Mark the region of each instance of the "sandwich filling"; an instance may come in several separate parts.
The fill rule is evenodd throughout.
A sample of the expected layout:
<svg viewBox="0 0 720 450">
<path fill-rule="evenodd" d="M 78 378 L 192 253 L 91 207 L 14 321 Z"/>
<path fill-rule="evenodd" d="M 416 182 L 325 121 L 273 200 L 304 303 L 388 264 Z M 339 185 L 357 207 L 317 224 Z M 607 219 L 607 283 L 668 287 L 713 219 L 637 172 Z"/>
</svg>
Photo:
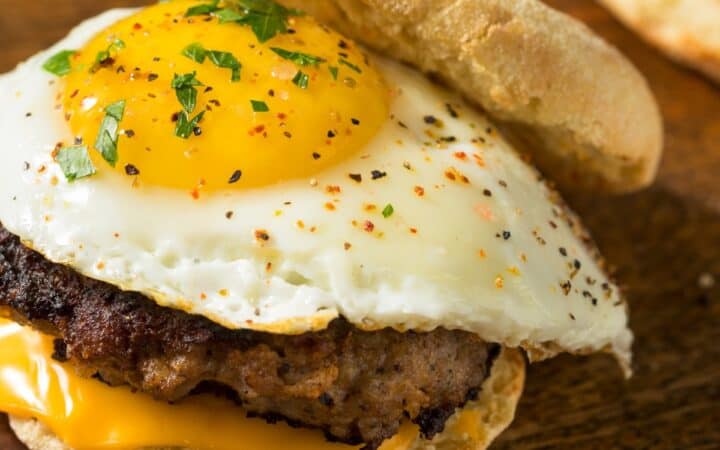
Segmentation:
<svg viewBox="0 0 720 450">
<path fill-rule="evenodd" d="M 160 306 L 140 294 L 121 291 L 112 285 L 87 278 L 62 265 L 53 263 L 21 244 L 17 238 L 0 226 L 0 305 L 6 315 L 56 337 L 53 358 L 72 363 L 82 373 L 114 386 L 127 384 L 160 400 L 178 401 L 200 390 L 223 388 L 249 413 L 272 421 L 282 419 L 290 423 L 324 430 L 330 439 L 374 448 L 397 433 L 404 418 L 410 418 L 429 439 L 442 430 L 446 420 L 469 400 L 475 399 L 500 346 L 486 343 L 472 333 L 439 329 L 425 333 L 401 332 L 393 330 L 361 331 L 342 319 L 332 322 L 326 330 L 295 335 L 283 335 L 245 330 L 228 330 L 202 317 Z"/>
</svg>

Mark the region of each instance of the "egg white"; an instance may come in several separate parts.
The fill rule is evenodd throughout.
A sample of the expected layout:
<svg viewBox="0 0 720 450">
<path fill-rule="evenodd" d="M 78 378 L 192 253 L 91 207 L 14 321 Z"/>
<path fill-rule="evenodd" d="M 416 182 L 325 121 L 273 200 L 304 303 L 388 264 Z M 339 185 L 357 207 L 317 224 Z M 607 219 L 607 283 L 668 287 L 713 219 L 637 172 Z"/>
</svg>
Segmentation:
<svg viewBox="0 0 720 450">
<path fill-rule="evenodd" d="M 372 60 L 399 94 L 391 103 L 392 116 L 363 152 L 312 179 L 302 179 L 247 191 L 230 191 L 193 200 L 186 192 L 150 188 L 132 189 L 130 180 L 103 173 L 69 184 L 49 155 L 58 141 L 72 142 L 72 136 L 54 102 L 59 82 L 41 69 L 42 62 L 59 49 L 79 48 L 98 32 L 135 10 L 113 10 L 82 24 L 64 40 L 0 78 L 0 103 L 3 107 L 0 131 L 4 144 L 0 150 L 0 222 L 25 243 L 55 262 L 65 264 L 88 276 L 128 290 L 141 292 L 163 305 L 202 315 L 227 327 L 294 333 L 317 329 L 341 315 L 360 327 L 429 330 L 439 326 L 475 332 L 486 340 L 543 352 L 545 356 L 562 350 L 574 352 L 609 349 L 627 364 L 631 340 L 625 305 L 566 215 L 533 169 L 526 165 L 486 118 L 464 105 L 461 99 L 406 67 L 374 56 Z M 451 181 L 445 173 L 453 167 L 470 182 Z M 456 139 L 440 145 L 426 131 Z M 429 114 L 443 121 L 442 130 L 424 121 Z M 386 218 L 380 213 L 387 203 L 393 205 L 395 212 Z M 383 171 L 388 175 L 373 181 L 371 171 Z M 257 240 L 258 229 L 268 233 L 269 241 Z M 361 184 L 349 179 L 349 174 L 363 174 Z M 451 117 L 447 103 L 460 113 L 458 118 Z M 329 193 L 327 186 L 340 186 L 341 193 Z M 481 156 L 484 166 L 477 163 L 473 154 Z M 455 153 L 466 152 L 466 162 Z M 560 286 L 570 279 L 569 290 Z M 419 197 L 416 185 L 425 190 Z"/>
</svg>

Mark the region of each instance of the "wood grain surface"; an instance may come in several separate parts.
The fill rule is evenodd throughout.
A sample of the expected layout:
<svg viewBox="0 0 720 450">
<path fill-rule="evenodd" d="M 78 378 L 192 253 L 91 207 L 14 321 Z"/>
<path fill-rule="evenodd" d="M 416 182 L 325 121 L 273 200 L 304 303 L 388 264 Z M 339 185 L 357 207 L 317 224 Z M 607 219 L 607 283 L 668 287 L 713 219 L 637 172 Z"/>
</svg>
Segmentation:
<svg viewBox="0 0 720 450">
<path fill-rule="evenodd" d="M 720 449 L 720 89 L 695 73 L 673 64 L 618 24 L 610 15 L 589 0 L 548 0 L 550 4 L 585 21 L 602 36 L 620 48 L 646 74 L 661 106 L 666 122 L 666 153 L 657 183 L 646 192 L 618 198 L 564 192 L 571 205 L 581 214 L 608 260 L 615 266 L 618 280 L 624 287 L 631 302 L 631 325 L 636 334 L 634 377 L 626 383 L 611 358 L 603 356 L 577 357 L 564 356 L 530 367 L 525 393 L 515 422 L 493 448 L 508 449 Z M 0 72 L 11 69 L 17 62 L 55 42 L 80 21 L 110 7 L 146 3 L 134 0 L 0 0 Z M 7 429 L 0 426 L 0 450 L 22 450 Z"/>
</svg>

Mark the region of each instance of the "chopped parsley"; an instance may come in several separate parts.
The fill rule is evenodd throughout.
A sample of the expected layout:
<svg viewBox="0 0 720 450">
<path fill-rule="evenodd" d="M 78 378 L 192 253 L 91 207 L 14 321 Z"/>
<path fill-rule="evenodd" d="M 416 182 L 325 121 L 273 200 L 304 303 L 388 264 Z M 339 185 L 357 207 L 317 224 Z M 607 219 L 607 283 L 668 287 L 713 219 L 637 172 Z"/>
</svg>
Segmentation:
<svg viewBox="0 0 720 450">
<path fill-rule="evenodd" d="M 329 70 L 333 78 L 333 80 L 337 81 L 338 77 L 339 68 L 335 66 L 329 66 Z"/>
<path fill-rule="evenodd" d="M 125 48 L 125 42 L 119 39 L 115 39 L 105 50 L 98 52 L 96 56 L 95 61 L 90 70 L 91 73 L 93 73 L 100 69 L 103 65 L 107 64 L 113 61 L 112 54 L 113 52 L 116 53 L 120 50 Z"/>
<path fill-rule="evenodd" d="M 287 8 L 271 0 L 232 0 L 229 7 L 215 12 L 222 23 L 232 22 L 244 25 L 250 26 L 259 41 L 263 43 L 271 39 L 277 35 L 288 31 L 288 21 L 289 17 L 303 15 L 300 11 Z"/>
<path fill-rule="evenodd" d="M 222 68 L 231 69 L 232 73 L 231 79 L 234 83 L 240 80 L 240 71 L 242 66 L 235 56 L 228 52 L 225 52 L 212 50 L 207 52 L 207 56 L 210 61 L 218 67 Z"/>
<path fill-rule="evenodd" d="M 264 101 L 256 100 L 251 100 L 251 102 L 252 108 L 254 112 L 269 112 L 270 110 L 268 106 Z"/>
<path fill-rule="evenodd" d="M 300 52 L 289 51 L 281 48 L 273 47 L 272 46 L 271 50 L 278 55 L 284 59 L 289 60 L 300 66 L 306 66 L 317 65 L 325 61 L 324 59 L 316 56 Z"/>
<path fill-rule="evenodd" d="M 202 4 L 191 7 L 185 12 L 185 17 L 189 17 L 203 15 L 207 15 L 219 11 L 220 9 L 218 6 L 220 0 L 214 0 L 209 3 Z"/>
<path fill-rule="evenodd" d="M 197 115 L 190 120 L 187 112 L 183 111 L 178 115 L 178 119 L 175 131 L 175 135 L 183 139 L 188 139 L 192 134 L 199 135 L 199 129 L 198 124 L 202 119 L 204 115 L 205 111 L 202 111 Z"/>
<path fill-rule="evenodd" d="M 362 70 L 356 65 L 355 65 L 344 59 L 341 59 L 340 58 L 339 63 L 348 67 L 354 71 L 358 73 L 362 73 Z"/>
<path fill-rule="evenodd" d="M 64 76 L 70 73 L 72 69 L 71 66 L 70 58 L 76 54 L 76 50 L 64 50 L 57 53 L 51 57 L 43 64 L 42 68 L 46 71 L 60 77 Z"/>
<path fill-rule="evenodd" d="M 87 146 L 73 146 L 71 147 L 65 147 L 60 149 L 55 157 L 56 162 L 59 164 L 67 180 L 72 182 L 78 179 L 90 176 L 97 172 L 89 156 Z"/>
<path fill-rule="evenodd" d="M 196 73 L 194 70 L 193 72 L 181 75 L 175 74 L 170 86 L 176 90 L 176 95 L 184 110 L 188 113 L 192 113 L 196 107 L 197 99 L 197 91 L 196 86 L 204 86 L 196 77 Z"/>
<path fill-rule="evenodd" d="M 183 49 L 182 55 L 200 64 L 204 63 L 206 58 L 218 67 L 229 69 L 232 71 L 231 81 L 236 82 L 240 80 L 240 72 L 242 65 L 232 53 L 214 50 L 206 50 L 200 43 L 192 43 Z"/>
<path fill-rule="evenodd" d="M 105 116 L 101 124 L 95 144 L 95 149 L 99 151 L 105 160 L 114 168 L 118 159 L 117 147 L 119 124 L 123 118 L 125 106 L 125 100 L 120 100 L 110 105 L 105 108 Z"/>
<path fill-rule="evenodd" d="M 394 211 L 394 206 L 393 208 L 392 204 L 387 204 L 384 209 L 383 208 L 382 214 L 384 218 L 388 218 L 393 215 Z"/>
<path fill-rule="evenodd" d="M 299 70 L 293 79 L 293 83 L 302 89 L 307 89 L 309 84 L 309 75 Z"/>
<path fill-rule="evenodd" d="M 182 55 L 196 62 L 201 64 L 205 62 L 207 52 L 201 44 L 197 43 L 192 43 L 183 49 Z"/>
</svg>

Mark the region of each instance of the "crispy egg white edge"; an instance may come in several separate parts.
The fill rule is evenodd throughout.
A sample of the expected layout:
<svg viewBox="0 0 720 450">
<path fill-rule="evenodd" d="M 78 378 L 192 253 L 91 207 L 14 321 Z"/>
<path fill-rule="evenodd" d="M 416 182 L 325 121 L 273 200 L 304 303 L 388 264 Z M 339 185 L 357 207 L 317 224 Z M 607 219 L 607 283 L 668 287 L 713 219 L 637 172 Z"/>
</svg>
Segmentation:
<svg viewBox="0 0 720 450">
<path fill-rule="evenodd" d="M 42 63 L 59 49 L 80 48 L 91 36 L 137 10 L 111 10 L 78 26 L 68 37 L 0 78 L 0 100 L 5 106 L 0 130 L 6 142 L 0 162 L 0 221 L 25 243 L 49 259 L 126 290 L 140 291 L 163 305 L 202 315 L 226 326 L 292 334 L 321 328 L 340 314 L 361 328 L 432 329 L 439 326 L 475 332 L 487 341 L 517 346 L 582 353 L 601 350 L 612 351 L 627 368 L 633 336 L 627 327 L 627 311 L 618 289 L 607 278 L 586 246 L 563 219 L 551 215 L 562 208 L 550 200 L 551 192 L 498 134 L 483 135 L 487 142 L 481 152 L 487 168 L 457 161 L 452 154 L 474 149 L 469 140 L 492 125 L 483 117 L 462 105 L 462 120 L 454 120 L 445 108 L 446 101 L 461 106 L 462 101 L 409 69 L 377 57 L 372 58 L 391 84 L 400 79 L 402 94 L 392 102 L 394 116 L 362 154 L 352 157 L 335 169 L 316 175 L 316 189 L 304 179 L 252 191 L 219 194 L 197 205 L 186 194 L 153 189 L 130 191 L 128 182 L 100 173 L 96 177 L 68 184 L 49 155 L 56 142 L 72 138 L 52 104 L 57 87 L 49 84 L 54 78 L 41 70 Z M 432 114 L 447 124 L 442 134 L 458 137 L 444 149 L 408 150 L 406 144 L 393 148 L 393 139 L 409 142 L 427 140 L 422 116 Z M 589 276 L 596 282 L 565 294 L 557 286 L 568 278 L 568 261 L 557 254 L 560 246 L 583 264 L 576 283 Z M 444 180 L 439 167 L 457 167 L 469 178 L 472 188 Z M 382 209 L 386 202 L 394 204 L 396 213 L 388 219 L 362 212 L 368 200 Z M 325 185 L 343 185 L 337 212 L 328 213 L 322 205 L 335 200 L 323 191 Z M 348 225 L 352 221 L 369 218 L 385 232 L 383 238 Z M 288 225 L 302 219 L 310 228 L 316 217 L 325 217 L 314 234 Z M 251 236 L 256 229 L 268 230 L 272 241 L 260 246 Z M 491 210 L 492 220 L 485 221 L 471 215 L 481 203 Z M 423 204 L 412 191 L 413 185 L 424 184 L 428 193 Z M 347 179 L 347 173 L 362 172 L 367 180 L 356 186 Z M 388 177 L 372 182 L 367 175 L 373 169 L 386 170 Z M 475 255 L 481 247 L 488 255 L 485 259 L 471 258 L 461 250 Z M 273 222 L 277 210 L 290 219 L 285 223 Z M 272 276 L 265 274 L 266 262 L 276 260 Z M 599 301 L 594 307 L 581 292 L 586 291 Z M 189 218 L 188 209 L 196 208 L 201 221 Z M 491 200 L 480 194 L 485 186 L 493 191 Z M 406 229 L 418 225 L 418 236 L 409 236 Z M 226 210 L 235 210 L 234 220 L 224 219 Z M 512 232 L 510 240 L 498 237 L 505 229 Z M 123 238 L 119 244 L 110 235 L 117 230 Z M 351 251 L 343 250 L 343 242 L 352 242 Z M 207 293 L 207 300 L 197 301 L 199 292 Z M 401 170 L 408 161 L 414 170 Z M 537 232 L 547 244 L 540 246 Z M 516 267 L 521 275 L 507 272 Z M 546 225 L 554 219 L 557 228 Z M 401 119 L 408 129 L 397 126 Z M 598 288 L 606 282 L 610 290 Z M 286 200 L 294 205 L 283 209 Z"/>
</svg>

